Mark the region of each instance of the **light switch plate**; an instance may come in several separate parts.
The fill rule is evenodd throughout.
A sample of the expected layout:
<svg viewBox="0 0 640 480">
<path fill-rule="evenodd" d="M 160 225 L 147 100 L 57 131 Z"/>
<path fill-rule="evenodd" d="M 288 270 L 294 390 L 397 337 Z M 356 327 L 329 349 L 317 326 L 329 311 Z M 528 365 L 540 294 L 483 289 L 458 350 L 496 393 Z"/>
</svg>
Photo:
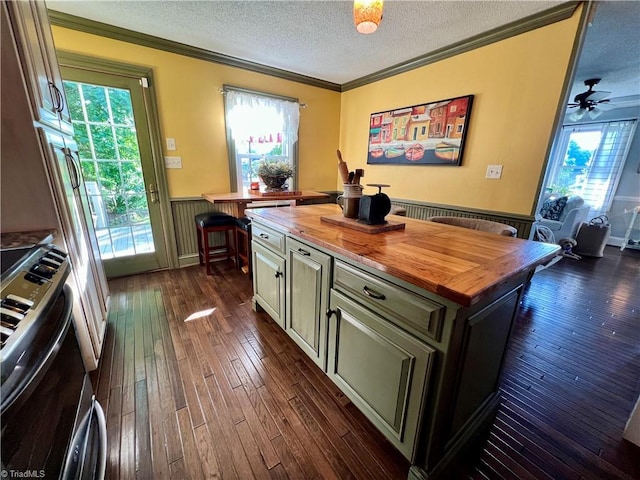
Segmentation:
<svg viewBox="0 0 640 480">
<path fill-rule="evenodd" d="M 181 157 L 177 157 L 165 156 L 164 159 L 166 168 L 173 168 L 177 169 L 182 168 L 182 166 Z"/>
<path fill-rule="evenodd" d="M 169 151 L 175 151 L 176 149 L 176 145 L 175 138 L 166 138 L 166 143 L 168 152 Z"/>
<path fill-rule="evenodd" d="M 486 174 L 486 178 L 495 179 L 500 179 L 501 177 L 503 165 L 488 165 L 487 168 Z"/>
</svg>

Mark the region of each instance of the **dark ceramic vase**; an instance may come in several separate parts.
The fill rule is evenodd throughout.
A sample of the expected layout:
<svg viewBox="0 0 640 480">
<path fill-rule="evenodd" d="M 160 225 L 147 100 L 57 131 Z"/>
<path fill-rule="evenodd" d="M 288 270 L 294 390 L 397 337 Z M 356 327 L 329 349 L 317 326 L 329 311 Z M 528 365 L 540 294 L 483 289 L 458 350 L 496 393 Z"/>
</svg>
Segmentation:
<svg viewBox="0 0 640 480">
<path fill-rule="evenodd" d="M 287 176 L 277 176 L 279 175 L 267 176 L 266 175 L 260 177 L 263 182 L 266 186 L 268 191 L 279 191 L 283 190 L 286 183 L 289 177 Z"/>
</svg>

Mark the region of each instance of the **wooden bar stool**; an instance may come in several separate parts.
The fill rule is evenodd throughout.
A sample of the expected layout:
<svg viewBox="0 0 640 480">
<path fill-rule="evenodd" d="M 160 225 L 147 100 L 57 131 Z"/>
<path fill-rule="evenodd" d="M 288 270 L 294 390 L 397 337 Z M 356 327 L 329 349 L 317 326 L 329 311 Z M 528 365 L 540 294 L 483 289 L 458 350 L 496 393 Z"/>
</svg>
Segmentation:
<svg viewBox="0 0 640 480">
<path fill-rule="evenodd" d="M 252 264 L 251 257 L 251 221 L 248 217 L 235 218 L 235 230 L 236 250 L 237 260 L 236 264 L 238 269 L 242 269 L 246 265 L 247 269 L 247 273 L 252 274 L 251 265 Z"/>
<path fill-rule="evenodd" d="M 233 243 L 233 237 L 235 229 L 235 217 L 224 213 L 215 212 L 199 214 L 195 216 L 195 221 L 197 229 L 199 261 L 201 265 L 206 265 L 207 276 L 212 274 L 211 265 L 211 261 L 219 258 L 223 258 L 236 260 L 236 250 Z M 215 232 L 224 232 L 225 241 L 224 244 L 214 245 L 210 245 L 209 240 L 209 234 Z"/>
</svg>

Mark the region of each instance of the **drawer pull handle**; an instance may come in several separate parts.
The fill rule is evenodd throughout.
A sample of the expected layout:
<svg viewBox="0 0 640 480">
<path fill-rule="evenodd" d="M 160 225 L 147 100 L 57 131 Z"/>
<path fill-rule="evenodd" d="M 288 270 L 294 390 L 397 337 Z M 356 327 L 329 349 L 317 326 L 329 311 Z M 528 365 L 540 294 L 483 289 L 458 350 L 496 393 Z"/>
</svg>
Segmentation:
<svg viewBox="0 0 640 480">
<path fill-rule="evenodd" d="M 275 276 L 275 278 L 278 278 L 282 276 L 283 275 L 282 272 L 278 271 L 276 271 Z"/>
<path fill-rule="evenodd" d="M 326 312 L 327 319 L 330 319 L 335 313 L 337 316 L 337 310 L 334 310 L 329 308 Z"/>
<path fill-rule="evenodd" d="M 298 251 L 301 255 L 306 256 L 310 256 L 311 254 L 310 252 L 305 250 L 301 248 L 298 248 Z"/>
<path fill-rule="evenodd" d="M 371 290 L 366 286 L 364 286 L 362 292 L 367 296 L 374 299 L 379 300 L 385 300 L 385 297 L 386 298 L 384 294 L 381 294 Z"/>
<path fill-rule="evenodd" d="M 262 238 L 266 240 L 269 239 L 269 235 L 268 235 L 264 233 L 260 233 L 259 235 L 261 239 Z"/>
</svg>

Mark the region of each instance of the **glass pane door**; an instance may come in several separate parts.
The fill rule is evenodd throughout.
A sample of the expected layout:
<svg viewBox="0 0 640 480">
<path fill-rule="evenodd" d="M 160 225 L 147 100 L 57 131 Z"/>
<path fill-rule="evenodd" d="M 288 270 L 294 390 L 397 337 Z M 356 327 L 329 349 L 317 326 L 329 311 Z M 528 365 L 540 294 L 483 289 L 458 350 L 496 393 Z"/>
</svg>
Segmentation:
<svg viewBox="0 0 640 480">
<path fill-rule="evenodd" d="M 62 67 L 65 91 L 74 129 L 74 137 L 77 143 L 81 167 L 101 256 L 107 277 L 126 275 L 168 267 L 168 257 L 165 244 L 148 121 L 143 88 L 138 78 L 134 78 L 68 67 Z"/>
<path fill-rule="evenodd" d="M 71 112 L 76 140 L 78 144 L 82 170 L 91 207 L 102 259 L 131 256 L 141 253 L 149 253 L 155 250 L 137 137 L 130 94 L 128 90 L 66 81 L 64 85 Z"/>
</svg>

